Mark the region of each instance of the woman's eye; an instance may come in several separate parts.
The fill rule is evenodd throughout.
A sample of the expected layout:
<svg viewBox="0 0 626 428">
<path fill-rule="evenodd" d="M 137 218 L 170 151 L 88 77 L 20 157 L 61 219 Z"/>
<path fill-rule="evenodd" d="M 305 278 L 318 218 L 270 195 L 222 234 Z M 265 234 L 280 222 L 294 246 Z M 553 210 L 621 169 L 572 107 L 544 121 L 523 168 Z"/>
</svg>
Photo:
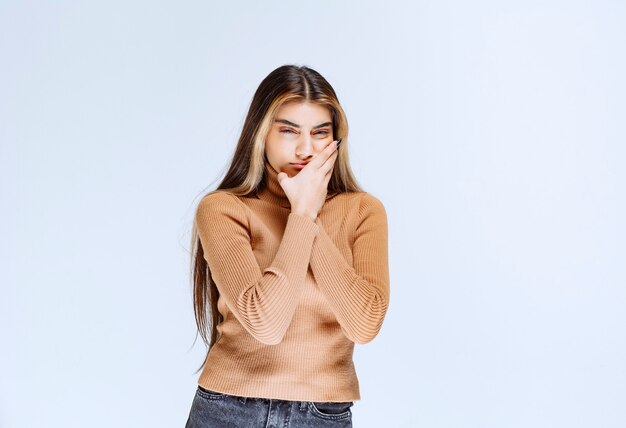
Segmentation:
<svg viewBox="0 0 626 428">
<path fill-rule="evenodd" d="M 282 133 L 296 133 L 290 129 L 283 129 L 279 131 Z M 325 135 L 329 134 L 329 131 L 318 131 L 320 132 L 316 132 L 315 135 Z"/>
</svg>

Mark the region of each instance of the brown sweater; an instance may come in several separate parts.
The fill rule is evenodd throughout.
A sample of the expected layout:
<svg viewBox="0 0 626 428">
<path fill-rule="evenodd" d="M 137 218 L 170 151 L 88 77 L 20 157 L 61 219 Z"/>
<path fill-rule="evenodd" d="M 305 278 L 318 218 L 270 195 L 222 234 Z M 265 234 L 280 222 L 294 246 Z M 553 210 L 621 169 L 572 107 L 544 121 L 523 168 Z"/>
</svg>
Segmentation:
<svg viewBox="0 0 626 428">
<path fill-rule="evenodd" d="M 217 327 L 221 335 L 210 351 L 197 384 L 211 390 L 240 396 L 302 401 L 354 401 L 360 399 L 359 384 L 352 358 L 355 343 L 364 344 L 372 340 L 380 330 L 389 303 L 388 235 L 385 208 L 379 200 L 366 192 L 341 193 L 327 199 L 316 220 L 290 212 L 290 203 L 277 179 L 277 172 L 267 163 L 267 186 L 256 196 L 240 197 L 221 191 L 206 196 L 199 203 L 195 218 L 206 261 L 220 293 L 218 309 L 225 319 Z"/>
</svg>

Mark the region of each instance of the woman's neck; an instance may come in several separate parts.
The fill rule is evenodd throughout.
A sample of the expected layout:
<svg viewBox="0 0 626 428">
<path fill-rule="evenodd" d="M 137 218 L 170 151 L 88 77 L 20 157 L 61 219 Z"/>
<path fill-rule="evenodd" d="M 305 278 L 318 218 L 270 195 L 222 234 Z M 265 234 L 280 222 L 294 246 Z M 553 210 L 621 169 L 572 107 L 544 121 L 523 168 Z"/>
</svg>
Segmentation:
<svg viewBox="0 0 626 428">
<path fill-rule="evenodd" d="M 258 193 L 259 198 L 279 205 L 283 207 L 290 208 L 291 206 L 290 202 L 286 194 L 280 185 L 277 176 L 279 172 L 274 169 L 269 162 L 266 162 L 265 171 L 265 186 Z"/>
</svg>

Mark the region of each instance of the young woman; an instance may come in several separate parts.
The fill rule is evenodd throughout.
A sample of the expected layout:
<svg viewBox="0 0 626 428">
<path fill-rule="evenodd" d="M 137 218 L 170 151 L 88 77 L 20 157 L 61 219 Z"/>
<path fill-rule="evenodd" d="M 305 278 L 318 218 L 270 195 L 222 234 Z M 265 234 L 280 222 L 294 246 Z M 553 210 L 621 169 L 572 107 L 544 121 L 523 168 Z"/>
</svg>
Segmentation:
<svg viewBox="0 0 626 428">
<path fill-rule="evenodd" d="M 186 427 L 351 427 L 353 402 L 360 399 L 359 385 L 352 358 L 355 343 L 366 344 L 378 334 L 388 307 L 389 291 L 387 214 L 381 201 L 359 188 L 348 163 L 348 121 L 331 85 L 316 70 L 303 66 L 284 65 L 269 73 L 255 92 L 229 170 L 217 189 L 202 197 L 196 210 L 192 235 L 194 309 L 197 326 L 208 349 Z"/>
</svg>

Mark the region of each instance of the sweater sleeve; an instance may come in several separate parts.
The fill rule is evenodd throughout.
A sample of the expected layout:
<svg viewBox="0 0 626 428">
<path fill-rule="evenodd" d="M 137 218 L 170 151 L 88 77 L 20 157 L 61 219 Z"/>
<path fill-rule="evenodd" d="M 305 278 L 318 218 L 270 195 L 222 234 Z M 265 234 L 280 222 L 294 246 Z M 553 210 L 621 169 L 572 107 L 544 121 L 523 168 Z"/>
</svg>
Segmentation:
<svg viewBox="0 0 626 428">
<path fill-rule="evenodd" d="M 233 195 L 225 192 L 215 192 L 202 199 L 198 206 L 195 219 L 205 259 L 209 266 L 212 277 L 223 299 L 236 318 L 253 337 L 264 344 L 272 345 L 280 343 L 290 324 L 303 289 L 313 243 L 318 230 L 318 225 L 308 217 L 290 213 L 276 254 L 269 266 L 261 270 L 252 250 L 250 228 L 244 204 Z"/>
<path fill-rule="evenodd" d="M 388 232 L 386 212 L 382 203 L 370 194 L 365 193 L 361 200 L 359 208 L 359 221 L 355 231 L 352 251 L 354 268 L 349 265 L 330 237 L 326 233 L 319 219 L 315 219 L 320 229 L 313 245 L 310 265 L 315 278 L 322 292 L 326 294 L 330 305 L 345 335 L 354 342 L 360 344 L 368 343 L 378 334 L 387 310 L 389 299 Z"/>
</svg>

